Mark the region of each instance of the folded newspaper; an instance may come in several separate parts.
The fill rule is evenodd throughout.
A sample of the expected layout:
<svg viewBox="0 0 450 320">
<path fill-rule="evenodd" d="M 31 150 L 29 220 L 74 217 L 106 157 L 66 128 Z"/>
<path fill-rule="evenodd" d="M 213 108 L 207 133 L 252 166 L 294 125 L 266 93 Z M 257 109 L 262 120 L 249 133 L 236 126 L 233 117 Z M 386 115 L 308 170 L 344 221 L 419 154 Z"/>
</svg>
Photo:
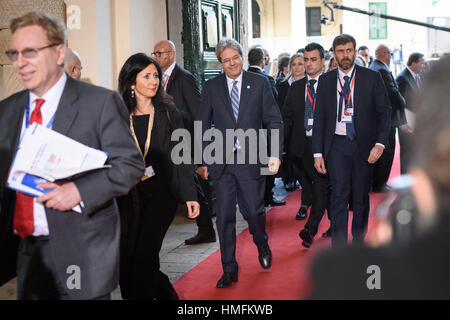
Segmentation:
<svg viewBox="0 0 450 320">
<path fill-rule="evenodd" d="M 72 178 L 77 175 L 87 173 L 85 172 L 112 167 L 105 164 L 107 157 L 107 153 L 87 146 L 80 143 L 61 134 L 37 124 L 33 124 L 26 130 L 17 150 L 9 175 L 7 183 L 8 187 L 26 194 L 36 197 L 40 196 L 52 190 L 39 188 L 38 183 L 52 182 L 59 180 Z"/>
</svg>

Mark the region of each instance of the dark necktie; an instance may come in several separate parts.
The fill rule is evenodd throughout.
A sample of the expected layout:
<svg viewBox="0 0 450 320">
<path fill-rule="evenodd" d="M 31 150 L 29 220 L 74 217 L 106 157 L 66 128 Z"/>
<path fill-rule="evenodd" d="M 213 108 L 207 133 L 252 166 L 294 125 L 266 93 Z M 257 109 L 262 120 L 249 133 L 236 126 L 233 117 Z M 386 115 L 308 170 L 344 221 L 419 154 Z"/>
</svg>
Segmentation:
<svg viewBox="0 0 450 320">
<path fill-rule="evenodd" d="M 308 120 L 313 118 L 314 116 L 314 110 L 313 106 L 315 99 L 316 95 L 315 91 L 314 86 L 317 80 L 312 79 L 308 81 L 308 88 L 309 96 L 308 93 L 306 98 L 305 105 L 305 109 L 304 124 L 306 131 L 312 130 L 313 126 L 308 124 Z"/>
<path fill-rule="evenodd" d="M 33 197 L 22 193 L 17 191 L 13 225 L 14 229 L 21 238 L 24 238 L 30 235 L 34 232 L 34 220 Z M 35 108 L 30 117 L 29 124 L 33 124 L 35 122 L 42 125 L 42 117 L 41 108 L 45 100 L 43 99 L 37 99 Z"/>
<path fill-rule="evenodd" d="M 340 94 L 339 105 L 339 110 L 338 121 L 341 122 L 343 109 L 344 109 L 344 101 L 346 104 L 346 99 L 351 97 L 350 96 L 351 91 L 350 84 L 350 79 L 348 76 L 344 76 L 345 83 L 342 89 L 343 92 Z M 354 139 L 356 135 L 353 123 L 353 116 L 352 118 L 352 122 L 348 123 L 347 121 L 346 126 L 347 135 L 350 140 Z M 348 102 L 347 108 L 353 108 L 351 98 Z"/>
</svg>

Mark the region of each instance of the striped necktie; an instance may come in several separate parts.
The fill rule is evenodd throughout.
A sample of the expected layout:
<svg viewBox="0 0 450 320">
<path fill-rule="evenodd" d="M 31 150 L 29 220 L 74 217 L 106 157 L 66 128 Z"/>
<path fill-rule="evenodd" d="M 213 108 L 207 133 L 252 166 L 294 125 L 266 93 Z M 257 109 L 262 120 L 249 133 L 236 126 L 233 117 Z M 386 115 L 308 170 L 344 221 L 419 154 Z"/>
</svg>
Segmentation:
<svg viewBox="0 0 450 320">
<path fill-rule="evenodd" d="M 236 79 L 234 82 L 233 80 L 233 85 L 231 93 L 231 102 L 234 116 L 237 122 L 239 111 L 239 97 L 238 88 L 237 86 L 238 82 Z"/>
</svg>

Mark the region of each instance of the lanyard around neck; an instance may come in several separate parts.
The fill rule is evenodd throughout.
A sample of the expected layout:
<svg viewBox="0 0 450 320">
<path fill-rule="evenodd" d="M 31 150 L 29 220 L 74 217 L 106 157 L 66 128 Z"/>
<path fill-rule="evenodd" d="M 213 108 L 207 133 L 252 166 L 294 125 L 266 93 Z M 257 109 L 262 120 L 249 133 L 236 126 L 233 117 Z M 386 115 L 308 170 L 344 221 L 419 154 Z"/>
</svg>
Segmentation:
<svg viewBox="0 0 450 320">
<path fill-rule="evenodd" d="M 144 163 L 145 164 L 146 164 L 145 159 L 148 153 L 151 139 L 151 133 L 153 125 L 154 115 L 154 108 L 153 108 L 150 113 L 150 117 L 147 130 L 147 136 L 143 153 L 139 145 L 139 142 L 136 135 L 134 128 L 132 117 L 132 115 L 129 116 L 130 126 L 131 132 L 134 139 L 137 147 L 143 159 Z"/>
<path fill-rule="evenodd" d="M 341 91 L 345 98 L 346 102 L 346 106 L 350 105 L 352 92 L 354 88 L 355 77 L 354 77 L 356 69 L 354 66 L 351 76 L 349 80 L 351 82 L 349 95 L 348 96 L 344 94 L 342 83 L 338 72 L 338 79 L 341 89 Z"/>
<path fill-rule="evenodd" d="M 25 122 L 26 128 L 28 128 L 30 124 L 29 125 L 30 113 L 30 100 L 29 98 L 27 104 L 26 109 Z M 55 115 L 56 112 L 55 112 L 48 123 L 46 127 L 50 129 L 51 128 L 54 121 Z"/>
<path fill-rule="evenodd" d="M 312 97 L 310 93 L 308 88 L 308 84 L 306 84 L 306 91 L 308 98 L 310 102 L 313 107 L 313 110 L 315 110 L 316 101 L 317 97 L 317 93 L 316 95 L 313 100 Z"/>
</svg>

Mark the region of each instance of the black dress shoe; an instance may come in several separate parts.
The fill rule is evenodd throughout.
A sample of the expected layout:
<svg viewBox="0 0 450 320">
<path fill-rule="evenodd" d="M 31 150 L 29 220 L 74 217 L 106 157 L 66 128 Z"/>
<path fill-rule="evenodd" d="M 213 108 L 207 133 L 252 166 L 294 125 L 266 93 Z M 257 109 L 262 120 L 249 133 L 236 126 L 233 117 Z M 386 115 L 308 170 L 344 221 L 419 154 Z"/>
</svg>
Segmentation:
<svg viewBox="0 0 450 320">
<path fill-rule="evenodd" d="M 314 237 L 310 232 L 309 230 L 305 228 L 306 229 L 301 230 L 299 234 L 299 236 L 303 241 L 302 240 L 302 245 L 307 248 L 310 248 L 313 242 Z"/>
<path fill-rule="evenodd" d="M 230 287 L 233 283 L 237 283 L 238 281 L 238 274 L 237 272 L 235 273 L 224 273 L 217 283 L 216 287 L 219 288 L 225 288 Z"/>
<path fill-rule="evenodd" d="M 264 269 L 269 269 L 271 266 L 272 258 L 272 254 L 270 248 L 268 244 L 267 244 L 260 248 L 258 248 L 258 250 L 259 254 L 258 259 L 261 265 Z"/>
<path fill-rule="evenodd" d="M 286 204 L 286 201 L 282 200 L 279 200 L 275 198 L 272 198 L 272 199 L 265 201 L 265 205 L 266 207 L 269 206 L 282 206 Z"/>
<path fill-rule="evenodd" d="M 188 245 L 204 243 L 207 243 L 216 242 L 216 238 L 215 234 L 210 235 L 206 234 L 199 233 L 193 237 L 190 238 L 185 240 L 185 244 Z"/>
<path fill-rule="evenodd" d="M 375 186 L 372 188 L 372 192 L 379 193 L 386 193 L 388 192 L 393 188 L 387 184 L 386 184 L 382 186 Z"/>
<path fill-rule="evenodd" d="M 325 238 L 331 237 L 331 226 L 327 231 L 322 234 L 322 237 Z"/>
<path fill-rule="evenodd" d="M 300 208 L 296 216 L 296 220 L 302 220 L 306 218 L 307 216 L 307 208 L 304 207 L 300 207 Z"/>
</svg>

